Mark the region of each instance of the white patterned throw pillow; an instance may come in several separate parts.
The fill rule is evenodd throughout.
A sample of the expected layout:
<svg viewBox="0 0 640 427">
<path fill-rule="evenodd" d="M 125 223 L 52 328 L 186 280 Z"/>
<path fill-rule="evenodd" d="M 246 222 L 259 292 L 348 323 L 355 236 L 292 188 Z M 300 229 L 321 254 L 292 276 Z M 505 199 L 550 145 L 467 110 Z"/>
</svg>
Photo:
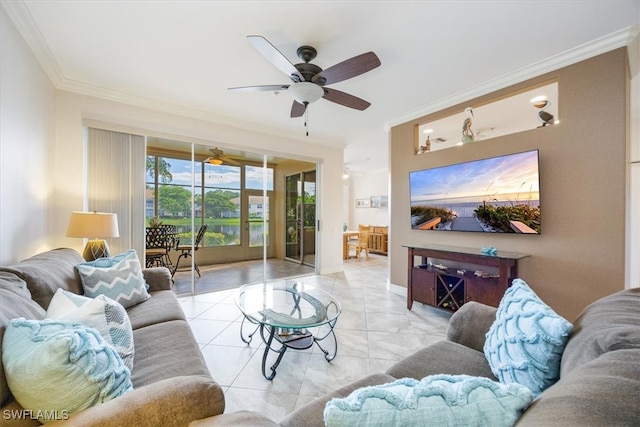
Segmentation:
<svg viewBox="0 0 640 427">
<path fill-rule="evenodd" d="M 59 288 L 54 295 L 47 309 L 46 318 L 80 323 L 86 326 L 96 329 L 107 342 L 113 346 L 129 369 L 133 370 L 134 348 L 133 333 L 131 324 L 125 308 L 118 302 L 104 295 L 99 295 L 95 298 L 88 298 Z"/>
<path fill-rule="evenodd" d="M 99 295 L 105 295 L 121 304 L 126 308 L 130 307 L 146 300 L 150 297 L 142 271 L 141 265 L 135 250 L 129 250 L 121 254 L 106 258 L 100 258 L 94 261 L 78 264 L 76 267 L 80 275 L 85 295 L 93 298 Z"/>
</svg>

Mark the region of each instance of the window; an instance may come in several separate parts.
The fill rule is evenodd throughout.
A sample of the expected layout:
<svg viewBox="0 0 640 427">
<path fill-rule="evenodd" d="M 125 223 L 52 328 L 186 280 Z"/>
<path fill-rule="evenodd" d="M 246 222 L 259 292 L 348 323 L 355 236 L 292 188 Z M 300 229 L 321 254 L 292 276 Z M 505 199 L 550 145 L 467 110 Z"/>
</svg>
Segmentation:
<svg viewBox="0 0 640 427">
<path fill-rule="evenodd" d="M 249 165 L 245 166 L 246 174 L 246 184 L 244 188 L 254 190 L 263 190 L 263 185 L 265 172 L 263 167 L 253 166 Z M 267 191 L 273 191 L 273 168 L 267 168 L 266 173 L 267 187 Z"/>
<path fill-rule="evenodd" d="M 203 241 L 203 246 L 228 246 L 241 244 L 241 229 L 240 225 L 243 194 L 243 189 L 253 190 L 262 189 L 265 175 L 267 180 L 267 188 L 273 191 L 273 168 L 267 168 L 266 174 L 263 167 L 251 166 L 216 165 L 177 158 L 157 155 L 148 155 L 146 169 L 146 217 L 149 222 L 154 218 L 163 224 L 176 226 L 178 238 L 186 242 L 192 238 L 191 219 L 193 202 L 194 222 L 197 230 L 201 224 L 207 224 L 208 228 Z M 262 219 L 262 199 L 249 207 L 250 221 Z"/>
<path fill-rule="evenodd" d="M 205 201 L 202 218 L 208 226 L 207 235 L 214 234 L 212 241 L 206 242 L 207 246 L 241 245 L 241 232 L 240 221 L 242 197 L 241 190 L 241 176 L 242 168 L 238 166 L 204 164 L 204 175 L 204 185 Z"/>
</svg>

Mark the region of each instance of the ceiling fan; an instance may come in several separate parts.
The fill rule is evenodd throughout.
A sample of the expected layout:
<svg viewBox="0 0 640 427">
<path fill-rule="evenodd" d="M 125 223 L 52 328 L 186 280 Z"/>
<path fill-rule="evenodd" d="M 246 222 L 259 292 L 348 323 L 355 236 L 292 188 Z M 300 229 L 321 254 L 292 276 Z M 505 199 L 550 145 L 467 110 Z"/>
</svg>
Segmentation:
<svg viewBox="0 0 640 427">
<path fill-rule="evenodd" d="M 223 151 L 217 148 L 208 149 L 211 154 L 211 156 L 207 158 L 202 162 L 207 163 L 214 165 L 219 165 L 226 164 L 238 166 L 241 164 L 238 162 L 224 155 Z"/>
<path fill-rule="evenodd" d="M 291 84 L 284 84 L 238 87 L 229 88 L 228 90 L 243 92 L 276 91 L 286 90 L 294 99 L 290 115 L 293 118 L 302 116 L 306 112 L 308 105 L 322 98 L 344 106 L 363 111 L 369 107 L 370 103 L 360 98 L 338 90 L 324 87 L 365 73 L 381 65 L 379 58 L 372 52 L 367 52 L 341 62 L 324 70 L 315 64 L 310 63 L 317 55 L 316 49 L 311 46 L 302 46 L 297 49 L 297 55 L 303 62 L 294 65 L 264 37 L 257 35 L 251 35 L 246 37 L 252 45 L 271 63 L 290 78 Z"/>
</svg>

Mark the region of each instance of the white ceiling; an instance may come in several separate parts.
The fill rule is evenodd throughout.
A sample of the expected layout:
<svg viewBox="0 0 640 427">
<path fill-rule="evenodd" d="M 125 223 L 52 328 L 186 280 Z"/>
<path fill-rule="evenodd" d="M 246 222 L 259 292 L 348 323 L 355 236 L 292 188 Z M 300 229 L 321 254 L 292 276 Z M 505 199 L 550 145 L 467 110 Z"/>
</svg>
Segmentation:
<svg viewBox="0 0 640 427">
<path fill-rule="evenodd" d="M 371 170 L 387 167 L 387 135 L 384 126 L 416 117 L 553 69 L 627 43 L 640 24 L 640 0 L 498 1 L 89 1 L 2 1 L 3 6 L 33 50 L 57 88 L 170 111 L 186 112 L 193 116 L 296 138 L 302 143 L 320 143 L 346 147 L 345 160 L 351 170 Z M 291 82 L 249 44 L 246 35 L 263 35 L 294 63 L 300 62 L 295 53 L 299 46 L 309 44 L 319 51 L 314 63 L 323 69 L 369 50 L 377 53 L 382 65 L 366 74 L 329 86 L 372 102 L 366 111 L 353 110 L 322 99 L 309 107 L 309 137 L 305 137 L 304 118 L 290 119 L 291 97 L 285 92 L 240 93 L 227 91 L 228 87 L 287 83 Z"/>
</svg>

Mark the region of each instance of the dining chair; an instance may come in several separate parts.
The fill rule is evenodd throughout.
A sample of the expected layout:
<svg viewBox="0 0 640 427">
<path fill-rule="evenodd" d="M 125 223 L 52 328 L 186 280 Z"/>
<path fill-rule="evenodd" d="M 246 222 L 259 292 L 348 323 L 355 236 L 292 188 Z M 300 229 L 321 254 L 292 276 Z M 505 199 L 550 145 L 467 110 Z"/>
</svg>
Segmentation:
<svg viewBox="0 0 640 427">
<path fill-rule="evenodd" d="M 357 240 L 352 240 L 348 241 L 349 253 L 351 248 L 355 248 L 355 257 L 358 258 L 361 252 L 364 251 L 367 259 L 369 259 L 369 245 L 370 225 L 358 225 L 358 233 Z"/>
<path fill-rule="evenodd" d="M 175 249 L 181 252 L 176 261 L 172 274 L 172 277 L 178 269 L 179 265 L 181 259 L 186 258 L 192 257 L 192 250 L 197 251 L 201 244 L 208 226 L 207 224 L 200 226 L 192 249 L 191 243 L 181 245 L 179 239 L 176 243 Z M 200 278 L 201 275 L 199 269 L 199 267 L 195 261 L 195 256 L 194 259 L 194 267 Z"/>
<path fill-rule="evenodd" d="M 173 245 L 173 236 L 175 236 L 176 227 L 171 225 L 162 225 L 155 227 L 146 227 L 145 244 L 145 267 L 163 266 L 170 269 L 173 267 L 169 256 L 169 252 Z"/>
</svg>

